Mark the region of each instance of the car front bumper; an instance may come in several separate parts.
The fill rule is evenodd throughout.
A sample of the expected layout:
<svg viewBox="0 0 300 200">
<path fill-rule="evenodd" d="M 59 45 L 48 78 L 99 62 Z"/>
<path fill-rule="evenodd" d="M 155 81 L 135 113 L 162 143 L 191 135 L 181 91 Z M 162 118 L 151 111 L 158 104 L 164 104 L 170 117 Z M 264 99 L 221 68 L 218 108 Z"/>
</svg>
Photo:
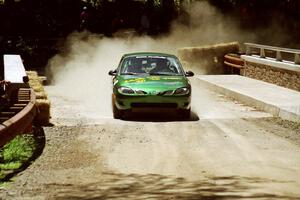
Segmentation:
<svg viewBox="0 0 300 200">
<path fill-rule="evenodd" d="M 168 112 L 172 110 L 186 110 L 190 109 L 191 105 L 191 97 L 190 95 L 182 96 L 172 96 L 150 95 L 141 96 L 135 95 L 122 95 L 118 94 L 120 95 L 113 95 L 115 106 L 120 110 L 130 110 L 133 112 L 145 112 L 143 111 L 150 112 Z"/>
</svg>

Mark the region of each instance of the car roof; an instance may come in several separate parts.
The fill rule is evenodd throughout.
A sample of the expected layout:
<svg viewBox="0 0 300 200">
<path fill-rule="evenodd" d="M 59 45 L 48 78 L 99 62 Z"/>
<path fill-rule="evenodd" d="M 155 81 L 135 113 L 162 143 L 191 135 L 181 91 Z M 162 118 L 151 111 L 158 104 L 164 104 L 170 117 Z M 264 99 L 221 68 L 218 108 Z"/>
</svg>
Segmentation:
<svg viewBox="0 0 300 200">
<path fill-rule="evenodd" d="M 138 56 L 160 56 L 169 57 L 178 58 L 174 55 L 165 53 L 153 52 L 135 52 L 133 53 L 125 54 L 124 53 L 123 58 L 127 57 Z"/>
</svg>

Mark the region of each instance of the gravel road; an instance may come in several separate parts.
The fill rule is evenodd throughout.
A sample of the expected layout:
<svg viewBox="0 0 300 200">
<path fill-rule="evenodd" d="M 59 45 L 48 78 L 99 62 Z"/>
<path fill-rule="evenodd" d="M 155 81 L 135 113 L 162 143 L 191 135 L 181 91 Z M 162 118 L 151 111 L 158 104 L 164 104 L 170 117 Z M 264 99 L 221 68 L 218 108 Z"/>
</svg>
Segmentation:
<svg viewBox="0 0 300 200">
<path fill-rule="evenodd" d="M 141 115 L 133 117 L 126 121 L 113 119 L 109 103 L 101 105 L 103 109 L 99 112 L 92 108 L 88 102 L 75 101 L 65 96 L 57 86 L 47 86 L 46 89 L 52 101 L 52 120 L 53 126 L 44 128 L 46 143 L 43 153 L 28 169 L 18 174 L 11 183 L 0 187 L 0 199 L 133 199 L 264 199 L 300 199 L 300 131 L 299 126 L 289 122 L 274 118 L 268 114 L 239 103 L 204 88 L 193 78 L 193 115 L 190 120 L 180 121 L 172 116 Z"/>
</svg>

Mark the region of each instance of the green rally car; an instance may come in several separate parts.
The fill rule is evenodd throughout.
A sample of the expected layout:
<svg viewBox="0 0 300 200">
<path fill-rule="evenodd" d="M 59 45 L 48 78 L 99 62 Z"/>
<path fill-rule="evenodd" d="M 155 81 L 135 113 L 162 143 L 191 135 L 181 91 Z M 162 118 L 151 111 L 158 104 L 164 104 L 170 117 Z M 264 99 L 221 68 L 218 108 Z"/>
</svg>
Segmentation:
<svg viewBox="0 0 300 200">
<path fill-rule="evenodd" d="M 190 117 L 191 103 L 191 85 L 187 77 L 191 77 L 195 74 L 190 71 L 184 72 L 184 71 L 177 57 L 169 54 L 146 52 L 148 53 L 136 53 L 124 54 L 117 69 L 109 71 L 109 75 L 113 76 L 113 93 L 112 98 L 113 114 L 114 118 L 122 118 L 125 112 L 167 112 L 172 110 L 177 112 L 181 117 L 186 118 Z"/>
</svg>

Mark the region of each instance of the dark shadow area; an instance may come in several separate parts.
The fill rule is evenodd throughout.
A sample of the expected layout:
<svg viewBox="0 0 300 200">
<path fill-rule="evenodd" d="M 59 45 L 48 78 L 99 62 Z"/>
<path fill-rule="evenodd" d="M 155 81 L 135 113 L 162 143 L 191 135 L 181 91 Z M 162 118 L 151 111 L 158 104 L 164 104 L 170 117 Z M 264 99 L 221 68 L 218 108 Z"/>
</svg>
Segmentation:
<svg viewBox="0 0 300 200">
<path fill-rule="evenodd" d="M 44 131 L 42 127 L 34 127 L 33 130 L 33 137 L 35 141 L 36 147 L 33 154 L 31 158 L 24 163 L 23 164 L 19 169 L 13 170 L 9 173 L 6 174 L 4 178 L 0 180 L 0 182 L 7 182 L 16 175 L 21 172 L 27 169 L 42 153 L 44 149 L 46 140 L 45 141 L 45 136 Z"/>
<path fill-rule="evenodd" d="M 211 179 L 207 179 L 193 182 L 187 180 L 183 178 L 178 178 L 153 174 L 143 175 L 131 174 L 127 175 L 123 174 L 107 173 L 102 175 L 104 177 L 103 181 L 94 183 L 81 185 L 65 184 L 50 184 L 46 186 L 47 191 L 51 191 L 51 196 L 48 196 L 49 199 L 66 200 L 85 200 L 118 199 L 177 199 L 200 200 L 211 200 L 234 199 L 291 199 L 289 200 L 300 199 L 295 197 L 286 195 L 276 195 L 271 193 L 272 191 L 261 193 L 255 192 L 255 189 L 264 184 L 272 183 L 282 183 L 272 180 L 257 178 L 251 178 L 235 176 L 223 177 L 215 177 Z"/>
<path fill-rule="evenodd" d="M 4 54 L 0 53 L 0 80 L 4 80 L 4 64 L 3 55 Z M 1 53 L 1 49 L 0 51 Z"/>
<path fill-rule="evenodd" d="M 175 112 L 166 113 L 154 112 L 149 112 L 151 113 L 146 112 L 130 113 L 126 113 L 123 119 L 121 120 L 128 121 L 149 122 L 165 122 L 184 121 L 199 121 L 199 118 L 197 114 L 192 111 L 189 118 L 184 118 L 179 115 Z"/>
</svg>

